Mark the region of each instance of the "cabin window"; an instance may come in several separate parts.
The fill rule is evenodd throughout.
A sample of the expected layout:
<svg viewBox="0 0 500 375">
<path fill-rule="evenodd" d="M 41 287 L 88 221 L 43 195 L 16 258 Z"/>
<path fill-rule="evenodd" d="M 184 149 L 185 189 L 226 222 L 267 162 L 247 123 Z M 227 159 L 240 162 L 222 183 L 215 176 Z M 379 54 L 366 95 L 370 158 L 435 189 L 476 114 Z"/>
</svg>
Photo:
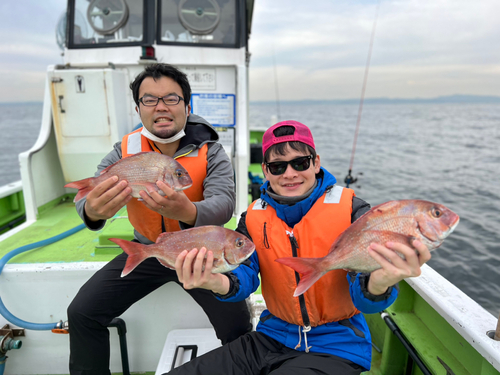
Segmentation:
<svg viewBox="0 0 500 375">
<path fill-rule="evenodd" d="M 237 47 L 238 40 L 237 19 L 237 7 L 236 0 L 160 0 L 160 7 L 158 27 L 157 44 L 201 45 L 229 47 Z"/>
<path fill-rule="evenodd" d="M 143 1 L 131 0 L 75 0 L 74 16 L 71 45 L 74 46 L 87 47 L 129 45 L 135 45 L 142 43 L 144 31 L 144 5 Z"/>
</svg>

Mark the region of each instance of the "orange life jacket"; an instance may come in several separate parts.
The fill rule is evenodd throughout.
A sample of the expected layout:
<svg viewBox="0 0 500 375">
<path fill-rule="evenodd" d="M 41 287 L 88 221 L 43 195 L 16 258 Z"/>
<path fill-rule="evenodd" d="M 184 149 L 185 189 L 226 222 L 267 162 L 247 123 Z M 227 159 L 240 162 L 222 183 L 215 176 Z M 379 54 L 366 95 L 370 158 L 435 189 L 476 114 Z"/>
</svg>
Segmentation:
<svg viewBox="0 0 500 375">
<path fill-rule="evenodd" d="M 179 231 L 180 227 L 177 220 L 169 219 L 149 209 L 141 202 L 134 198 L 127 204 L 128 217 L 131 223 L 136 230 L 141 234 L 155 243 L 160 233 L 165 232 Z M 208 146 L 206 144 L 201 147 L 188 154 L 176 157 L 176 159 L 188 172 L 191 177 L 193 182 L 192 186 L 183 191 L 192 202 L 203 201 L 203 182 L 206 178 L 207 164 L 207 154 Z M 142 129 L 141 128 L 123 137 L 121 146 L 122 152 L 122 158 L 128 157 L 137 153 L 151 151 L 160 152 L 154 145 L 154 144 L 140 133 Z"/>
<path fill-rule="evenodd" d="M 298 242 L 297 257 L 325 257 L 334 241 L 351 223 L 352 201 L 355 191 L 337 186 L 318 199 L 309 211 L 293 229 L 278 217 L 274 208 L 268 205 L 263 208 L 260 199 L 252 203 L 247 211 L 246 224 L 249 233 L 256 246 L 261 276 L 261 290 L 270 313 L 287 322 L 302 326 L 308 325 L 304 321 L 299 297 L 292 297 L 297 284 L 294 270 L 282 264 L 275 262 L 276 258 L 292 256 L 291 234 Z M 302 295 L 311 327 L 326 323 L 350 318 L 360 312 L 354 306 L 349 291 L 349 286 L 346 276 L 347 270 L 334 270 L 328 272 L 315 283 Z"/>
</svg>

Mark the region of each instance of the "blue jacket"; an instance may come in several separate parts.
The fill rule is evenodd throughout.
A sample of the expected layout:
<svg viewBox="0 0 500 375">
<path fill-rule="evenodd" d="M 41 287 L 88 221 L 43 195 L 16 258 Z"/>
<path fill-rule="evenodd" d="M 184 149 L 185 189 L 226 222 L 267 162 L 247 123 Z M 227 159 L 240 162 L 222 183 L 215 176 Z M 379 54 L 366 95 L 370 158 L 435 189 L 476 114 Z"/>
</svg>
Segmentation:
<svg viewBox="0 0 500 375">
<path fill-rule="evenodd" d="M 300 332 L 303 328 L 280 319 L 270 314 L 267 309 L 261 314 L 260 321 L 256 329 L 290 348 L 296 348 L 300 341 L 301 345 L 296 350 L 305 351 L 306 344 L 311 347 L 310 351 L 331 354 L 350 360 L 369 370 L 371 362 L 371 336 L 363 314 L 358 314 L 349 319 L 338 322 L 333 322 L 314 327 L 306 334 Z M 366 287 L 370 274 L 348 273 L 347 278 L 349 283 L 350 293 L 354 306 L 363 313 L 377 313 L 385 309 L 393 303 L 397 296 L 398 292 L 397 288 L 391 287 L 384 295 L 378 296 L 371 295 Z M 225 296 L 217 296 L 221 300 L 231 302 L 244 300 L 257 290 L 260 283 L 259 276 L 259 261 L 257 252 L 254 252 L 248 261 L 233 271 L 230 277 L 233 284 L 229 294 Z M 279 218 L 288 223 L 297 219 L 290 212 L 286 215 L 282 213 L 295 207 L 300 211 L 303 217 L 314 203 L 336 180 L 330 173 L 322 168 L 321 172 L 317 175 L 318 185 L 310 197 L 314 197 L 311 203 L 302 201 L 292 206 L 283 206 L 273 200 L 270 196 L 266 194 L 267 186 L 263 186 L 261 198 L 274 207 Z M 353 213 L 351 221 L 355 220 L 369 209 L 368 204 L 356 197 L 353 200 Z M 240 219 L 237 231 L 249 236 L 245 223 L 246 213 Z"/>
</svg>

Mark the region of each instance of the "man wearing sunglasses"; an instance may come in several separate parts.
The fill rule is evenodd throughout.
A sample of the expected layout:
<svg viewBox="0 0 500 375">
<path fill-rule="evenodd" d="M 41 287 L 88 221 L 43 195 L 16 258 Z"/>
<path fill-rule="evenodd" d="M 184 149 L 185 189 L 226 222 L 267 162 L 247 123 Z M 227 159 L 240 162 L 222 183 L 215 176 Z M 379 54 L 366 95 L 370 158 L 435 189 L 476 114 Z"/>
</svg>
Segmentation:
<svg viewBox="0 0 500 375">
<path fill-rule="evenodd" d="M 141 199 L 131 198 L 131 188 L 125 180 L 120 181 L 114 176 L 97 185 L 86 197 L 76 203 L 77 212 L 90 230 L 101 230 L 107 221 L 127 204 L 128 217 L 134 228 L 134 241 L 146 244 L 154 243 L 161 233 L 181 230 L 196 226 L 225 224 L 232 216 L 235 205 L 235 197 L 232 164 L 218 140 L 218 134 L 205 119 L 190 113 L 191 89 L 186 75 L 171 65 L 155 64 L 145 68 L 130 85 L 137 112 L 140 116 L 143 127 L 125 136 L 101 162 L 97 169 L 96 176 L 107 167 L 138 152 L 159 152 L 175 158 L 187 169 L 194 183 L 188 190 L 177 192 L 160 180 L 156 183 L 163 192 L 163 196 L 154 191 L 141 192 Z M 179 283 L 176 272 L 163 266 L 154 258 L 146 259 L 131 273 L 122 279 L 121 274 L 128 256 L 123 252 L 97 272 L 80 290 L 68 309 L 68 316 L 70 336 L 70 374 L 109 374 L 109 335 L 107 327 L 114 317 L 119 316 L 133 304 L 169 281 Z M 223 344 L 232 341 L 252 328 L 249 310 L 244 300 L 230 304 L 219 301 L 208 290 L 194 289 L 187 291 L 204 310 Z"/>
<path fill-rule="evenodd" d="M 231 302 L 244 300 L 259 287 L 259 272 L 267 308 L 261 315 L 256 331 L 249 333 L 222 347 L 193 360 L 168 373 L 174 375 L 188 374 L 205 375 L 232 374 L 278 375 L 299 374 L 356 375 L 371 368 L 371 337 L 362 313 L 374 313 L 382 311 L 393 303 L 398 293 L 395 284 L 404 278 L 419 275 L 421 265 L 430 259 L 430 252 L 420 241 L 413 241 L 418 254 L 411 247 L 401 244 L 371 245 L 371 254 L 383 267 L 369 274 L 363 274 L 338 270 L 328 272 L 301 296 L 292 297 L 300 276 L 289 268 L 274 261 L 278 258 L 291 256 L 307 258 L 325 257 L 337 236 L 371 207 L 355 196 L 353 190 L 336 185 L 336 178 L 320 165 L 320 157 L 316 153 L 313 137 L 308 127 L 296 121 L 283 121 L 269 128 L 263 136 L 264 161 L 262 167 L 267 180 L 261 188 L 261 197 L 250 205 L 239 221 L 237 230 L 253 240 L 257 249 L 247 262 L 226 275 L 210 274 L 212 254 L 208 251 L 206 268 L 202 268 L 207 249 L 195 249 L 180 254 L 176 263 L 176 270 L 185 288 L 204 288 L 212 290 L 219 299 Z M 406 260 L 399 258 L 393 250 L 404 253 Z"/>
</svg>

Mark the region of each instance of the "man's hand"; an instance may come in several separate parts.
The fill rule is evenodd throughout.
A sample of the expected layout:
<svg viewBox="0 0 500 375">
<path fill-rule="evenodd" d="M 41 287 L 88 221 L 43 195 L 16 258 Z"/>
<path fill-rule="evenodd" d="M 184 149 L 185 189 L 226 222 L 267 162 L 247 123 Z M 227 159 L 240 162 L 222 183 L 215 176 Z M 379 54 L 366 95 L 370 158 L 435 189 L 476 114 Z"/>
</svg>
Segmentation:
<svg viewBox="0 0 500 375">
<path fill-rule="evenodd" d="M 118 176 L 114 176 L 105 180 L 96 186 L 86 197 L 86 202 L 84 208 L 85 214 L 90 221 L 106 220 L 112 217 L 132 199 L 132 189 L 128 186 L 128 182 L 124 180 L 117 183 L 118 179 Z"/>
<path fill-rule="evenodd" d="M 212 251 L 207 251 L 205 247 L 202 247 L 199 251 L 195 248 L 190 251 L 185 250 L 179 254 L 176 260 L 175 265 L 176 272 L 179 280 L 187 290 L 197 288 L 207 289 L 219 294 L 224 295 L 229 292 L 229 280 L 227 276 L 218 273 L 214 274 L 212 273 L 214 257 Z"/>
<path fill-rule="evenodd" d="M 374 295 L 380 295 L 386 292 L 389 287 L 408 277 L 413 277 L 420 276 L 421 272 L 421 266 L 432 258 L 428 247 L 418 240 L 413 240 L 414 249 L 408 246 L 400 243 L 392 242 L 387 242 L 385 246 L 375 243 L 370 244 L 368 249 L 369 255 L 379 263 L 382 268 L 376 270 L 371 273 L 367 288 L 370 293 Z M 395 251 L 404 255 L 406 259 L 402 259 Z"/>
<path fill-rule="evenodd" d="M 143 191 L 139 192 L 144 204 L 151 210 L 156 212 L 165 217 L 183 222 L 190 225 L 194 225 L 196 221 L 197 213 L 196 207 L 182 191 L 176 191 L 160 180 L 155 184 L 162 190 L 165 196 L 160 195 L 157 191 L 152 190 L 147 192 Z"/>
</svg>

